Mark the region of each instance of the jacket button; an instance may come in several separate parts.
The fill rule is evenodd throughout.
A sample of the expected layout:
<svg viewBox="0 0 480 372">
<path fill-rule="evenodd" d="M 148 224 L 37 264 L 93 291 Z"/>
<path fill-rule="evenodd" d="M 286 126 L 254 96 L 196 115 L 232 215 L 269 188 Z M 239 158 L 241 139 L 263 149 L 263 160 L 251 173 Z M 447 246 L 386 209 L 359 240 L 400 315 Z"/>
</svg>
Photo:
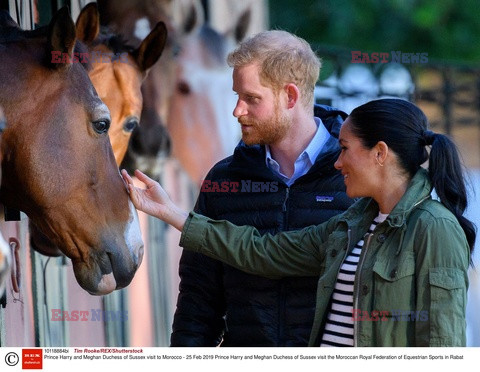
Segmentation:
<svg viewBox="0 0 480 372">
<path fill-rule="evenodd" d="M 379 236 L 378 234 L 377 240 L 381 243 L 383 243 L 386 239 L 386 238 L 385 234 L 380 234 Z"/>
<path fill-rule="evenodd" d="M 367 295 L 369 291 L 368 287 L 367 285 L 363 285 L 362 288 L 362 293 L 363 295 Z"/>
<path fill-rule="evenodd" d="M 333 258 L 334 256 L 335 258 L 337 254 L 337 250 L 335 249 L 334 248 L 331 252 L 331 257 Z"/>
<path fill-rule="evenodd" d="M 392 269 L 392 270 L 390 274 L 390 278 L 393 279 L 396 277 L 397 273 L 397 269 L 396 268 Z"/>
</svg>

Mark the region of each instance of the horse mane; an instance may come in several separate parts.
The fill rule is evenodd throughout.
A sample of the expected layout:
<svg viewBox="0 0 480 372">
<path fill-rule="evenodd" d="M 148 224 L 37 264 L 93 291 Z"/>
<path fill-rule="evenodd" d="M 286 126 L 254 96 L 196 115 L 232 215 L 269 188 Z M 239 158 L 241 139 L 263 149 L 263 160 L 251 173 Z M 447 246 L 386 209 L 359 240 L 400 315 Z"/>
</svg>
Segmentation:
<svg viewBox="0 0 480 372">
<path fill-rule="evenodd" d="M 0 44 L 11 43 L 26 40 L 40 38 L 46 38 L 48 35 L 48 26 L 42 26 L 32 30 L 22 30 L 14 22 L 6 11 L 2 10 L 0 13 Z M 81 42 L 77 40 L 74 49 L 74 53 L 88 53 L 88 48 Z M 87 58 L 87 62 L 81 63 L 84 68 L 88 71 L 93 67 Z"/>
<path fill-rule="evenodd" d="M 23 30 L 16 26 L 8 24 L 9 25 L 1 25 L 2 21 L 0 19 L 0 43 L 4 43 L 15 42 L 23 40 L 43 37 L 47 37 L 47 28 L 46 26 L 33 30 Z"/>
<path fill-rule="evenodd" d="M 93 47 L 100 45 L 104 45 L 110 49 L 115 55 L 118 55 L 125 52 L 129 53 L 133 52 L 135 48 L 129 44 L 123 36 L 119 34 L 113 32 L 109 27 L 105 26 L 101 26 L 99 35 L 92 43 Z"/>
</svg>

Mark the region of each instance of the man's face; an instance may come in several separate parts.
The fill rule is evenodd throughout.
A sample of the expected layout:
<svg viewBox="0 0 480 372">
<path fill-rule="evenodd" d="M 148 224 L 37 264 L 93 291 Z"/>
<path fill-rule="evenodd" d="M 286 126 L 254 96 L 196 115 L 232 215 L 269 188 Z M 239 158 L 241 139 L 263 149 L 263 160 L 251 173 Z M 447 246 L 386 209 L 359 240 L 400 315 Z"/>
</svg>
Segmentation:
<svg viewBox="0 0 480 372">
<path fill-rule="evenodd" d="M 291 121 L 286 114 L 286 110 L 282 104 L 282 99 L 286 93 L 282 91 L 276 93 L 269 87 L 262 85 L 259 75 L 259 67 L 256 63 L 236 68 L 233 70 L 233 89 L 238 96 L 237 103 L 233 113 L 241 125 L 243 142 L 248 145 L 261 144 L 275 145 L 279 141 L 283 139 L 290 127 Z"/>
</svg>

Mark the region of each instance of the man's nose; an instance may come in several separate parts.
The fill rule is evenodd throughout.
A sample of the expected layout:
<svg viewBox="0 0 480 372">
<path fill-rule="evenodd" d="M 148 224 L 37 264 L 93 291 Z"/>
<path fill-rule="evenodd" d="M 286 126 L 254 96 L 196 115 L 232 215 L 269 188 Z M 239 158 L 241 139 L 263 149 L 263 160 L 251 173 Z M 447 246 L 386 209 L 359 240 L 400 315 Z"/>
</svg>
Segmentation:
<svg viewBox="0 0 480 372">
<path fill-rule="evenodd" d="M 234 109 L 233 114 L 234 117 L 238 118 L 246 114 L 246 109 L 244 105 L 239 101 L 237 101 L 237 103 Z"/>
</svg>

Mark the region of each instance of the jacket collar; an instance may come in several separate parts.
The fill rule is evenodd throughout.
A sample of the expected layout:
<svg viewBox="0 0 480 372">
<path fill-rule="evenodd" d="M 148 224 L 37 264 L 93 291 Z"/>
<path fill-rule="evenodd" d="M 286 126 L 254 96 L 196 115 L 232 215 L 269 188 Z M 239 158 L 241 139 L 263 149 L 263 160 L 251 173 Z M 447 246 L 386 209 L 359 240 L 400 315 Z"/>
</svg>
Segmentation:
<svg viewBox="0 0 480 372">
<path fill-rule="evenodd" d="M 386 220 L 391 227 L 400 227 L 405 225 L 408 215 L 422 202 L 430 198 L 432 187 L 427 171 L 421 167 L 414 176 L 410 182 L 405 193 L 389 215 Z M 356 225 L 360 225 L 364 223 L 369 225 L 374 218 L 378 215 L 379 208 L 377 202 L 370 198 L 361 198 L 351 207 L 344 213 L 342 220 L 350 226 Z"/>
<path fill-rule="evenodd" d="M 407 217 L 415 207 L 425 200 L 430 198 L 432 187 L 427 170 L 420 168 L 412 179 L 405 193 L 399 202 L 394 208 L 387 219 L 391 227 L 399 227 L 405 223 Z"/>
</svg>

